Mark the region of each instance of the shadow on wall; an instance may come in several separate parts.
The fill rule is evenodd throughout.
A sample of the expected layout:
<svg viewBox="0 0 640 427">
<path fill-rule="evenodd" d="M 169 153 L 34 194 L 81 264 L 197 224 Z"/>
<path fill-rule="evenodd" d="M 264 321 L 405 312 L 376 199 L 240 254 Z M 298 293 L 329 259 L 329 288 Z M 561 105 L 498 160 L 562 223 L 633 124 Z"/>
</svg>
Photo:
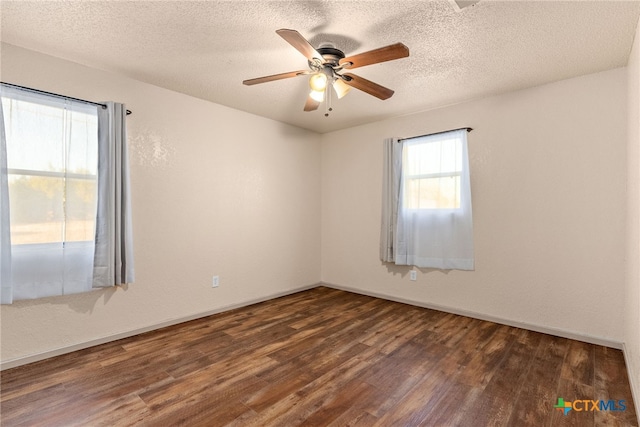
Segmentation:
<svg viewBox="0 0 640 427">
<path fill-rule="evenodd" d="M 393 263 L 381 261 L 381 265 L 386 266 L 387 272 L 393 275 L 398 275 L 404 278 L 409 275 L 412 270 L 417 270 L 424 274 L 440 273 L 447 275 L 453 270 L 447 270 L 432 268 L 420 268 L 408 265 L 397 265 Z"/>
<path fill-rule="evenodd" d="M 78 313 L 92 313 L 96 305 L 102 299 L 103 305 L 107 305 L 110 300 L 115 293 L 129 290 L 127 285 L 120 285 L 107 288 L 98 288 L 87 292 L 57 296 L 22 300 L 15 301 L 7 307 L 15 307 L 16 309 L 47 305 L 63 305 L 68 307 Z"/>
</svg>

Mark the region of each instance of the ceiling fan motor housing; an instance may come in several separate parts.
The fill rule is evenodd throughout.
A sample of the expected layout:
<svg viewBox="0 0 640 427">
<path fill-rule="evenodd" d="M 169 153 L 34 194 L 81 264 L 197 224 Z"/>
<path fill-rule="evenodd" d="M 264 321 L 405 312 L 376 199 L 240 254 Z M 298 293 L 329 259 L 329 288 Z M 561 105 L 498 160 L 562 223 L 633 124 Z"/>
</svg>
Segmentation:
<svg viewBox="0 0 640 427">
<path fill-rule="evenodd" d="M 323 43 L 320 47 L 315 50 L 322 55 L 322 59 L 317 58 L 313 58 L 313 60 L 309 60 L 309 66 L 311 70 L 317 73 L 322 73 L 326 75 L 329 81 L 333 81 L 337 78 L 342 78 L 344 77 L 337 72 L 343 68 L 338 62 L 345 57 L 345 53 L 329 43 Z"/>
<path fill-rule="evenodd" d="M 323 45 L 316 50 L 322 55 L 326 63 L 330 63 L 332 65 L 337 65 L 341 59 L 345 58 L 345 54 L 340 50 L 330 45 Z"/>
</svg>

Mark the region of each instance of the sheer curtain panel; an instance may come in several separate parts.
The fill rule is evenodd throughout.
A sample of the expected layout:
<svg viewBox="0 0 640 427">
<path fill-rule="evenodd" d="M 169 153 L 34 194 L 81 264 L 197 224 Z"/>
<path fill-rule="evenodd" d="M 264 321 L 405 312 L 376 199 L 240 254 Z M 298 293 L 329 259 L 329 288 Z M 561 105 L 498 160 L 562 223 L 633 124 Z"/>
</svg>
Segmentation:
<svg viewBox="0 0 640 427">
<path fill-rule="evenodd" d="M 7 164 L 5 131 L 2 106 L 0 101 L 0 304 L 11 304 L 13 300 L 11 280 L 11 249 L 9 205 Z"/>
<path fill-rule="evenodd" d="M 126 131 L 126 110 L 123 104 L 107 102 L 107 108 L 98 111 L 99 129 L 98 206 L 97 211 L 93 276 L 93 287 L 106 287 L 134 282 L 134 267 L 130 183 Z"/>
<path fill-rule="evenodd" d="M 2 230 L 4 234 L 10 221 L 11 292 L 6 289 L 3 276 L 3 293 L 12 294 L 12 298 L 3 298 L 3 302 L 12 300 L 36 298 L 82 292 L 91 289 L 96 202 L 97 146 L 97 107 L 86 103 L 2 85 L 3 120 L 5 135 L 7 169 L 3 169 L 3 184 L 6 175 L 10 209 L 5 208 L 6 192 L 2 193 Z M 7 244 L 3 235 L 3 254 Z"/>
</svg>

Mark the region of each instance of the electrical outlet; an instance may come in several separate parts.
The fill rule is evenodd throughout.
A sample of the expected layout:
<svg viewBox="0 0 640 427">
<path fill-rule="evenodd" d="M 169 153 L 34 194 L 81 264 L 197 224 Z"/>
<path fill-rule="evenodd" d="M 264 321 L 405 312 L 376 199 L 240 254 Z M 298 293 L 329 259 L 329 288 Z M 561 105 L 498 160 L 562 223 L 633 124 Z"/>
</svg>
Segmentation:
<svg viewBox="0 0 640 427">
<path fill-rule="evenodd" d="M 412 281 L 416 281 L 417 279 L 417 272 L 413 270 L 411 271 L 410 272 L 410 280 Z"/>
<path fill-rule="evenodd" d="M 212 285 L 212 287 L 218 287 L 219 285 L 219 276 L 213 276 Z"/>
</svg>

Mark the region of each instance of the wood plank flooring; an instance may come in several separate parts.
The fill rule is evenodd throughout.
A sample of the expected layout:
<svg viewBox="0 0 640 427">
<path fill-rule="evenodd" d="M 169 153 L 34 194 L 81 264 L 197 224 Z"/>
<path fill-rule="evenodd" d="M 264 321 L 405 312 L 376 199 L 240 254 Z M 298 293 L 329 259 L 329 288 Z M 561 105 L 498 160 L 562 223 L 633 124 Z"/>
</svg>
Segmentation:
<svg viewBox="0 0 640 427">
<path fill-rule="evenodd" d="M 622 353 L 618 350 L 323 287 L 318 288 L 144 334 L 1 372 L 0 421 L 5 426 L 386 426 L 638 426 Z M 579 400 L 624 400 L 626 411 L 593 410 L 581 403 L 565 415 L 554 407 L 560 398 L 573 403 Z"/>
</svg>

